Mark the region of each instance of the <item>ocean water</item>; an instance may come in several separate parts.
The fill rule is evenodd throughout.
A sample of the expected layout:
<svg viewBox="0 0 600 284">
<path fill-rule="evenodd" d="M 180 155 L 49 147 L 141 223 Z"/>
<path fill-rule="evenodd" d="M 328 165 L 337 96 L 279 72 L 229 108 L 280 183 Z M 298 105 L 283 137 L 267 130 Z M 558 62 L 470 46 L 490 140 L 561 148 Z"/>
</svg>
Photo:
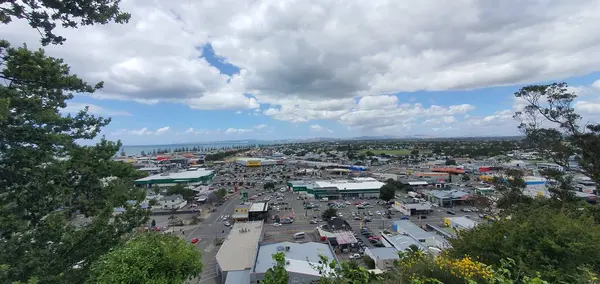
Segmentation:
<svg viewBox="0 0 600 284">
<path fill-rule="evenodd" d="M 218 149 L 229 148 L 237 146 L 265 145 L 270 143 L 262 141 L 260 143 L 256 142 L 247 142 L 233 143 L 229 142 L 217 143 L 197 143 L 181 144 L 159 145 L 151 145 L 129 146 L 123 146 L 121 150 L 128 156 L 136 155 L 140 155 L 142 151 L 147 154 L 159 149 L 165 149 L 169 150 L 177 148 L 191 148 L 195 147 L 205 149 Z"/>
</svg>

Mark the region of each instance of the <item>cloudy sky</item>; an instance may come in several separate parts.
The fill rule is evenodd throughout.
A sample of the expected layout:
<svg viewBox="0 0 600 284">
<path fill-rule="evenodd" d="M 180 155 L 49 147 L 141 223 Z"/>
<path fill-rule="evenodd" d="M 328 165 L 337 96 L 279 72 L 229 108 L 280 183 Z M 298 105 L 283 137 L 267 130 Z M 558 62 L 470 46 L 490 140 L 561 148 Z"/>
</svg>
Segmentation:
<svg viewBox="0 0 600 284">
<path fill-rule="evenodd" d="M 74 72 L 90 82 L 105 81 L 105 89 L 92 95 L 78 94 L 64 111 L 73 112 L 87 106 L 96 114 L 114 118 L 103 134 L 111 140 L 120 139 L 127 145 L 175 143 L 246 139 L 280 139 L 322 137 L 353 137 L 367 135 L 421 135 L 444 137 L 518 134 L 512 115 L 522 104 L 511 95 L 524 84 L 566 81 L 581 95 L 575 107 L 589 121 L 600 115 L 600 2 L 596 0 L 565 1 L 531 0 L 478 1 L 474 0 L 435 1 L 376 1 L 302 0 L 290 1 L 196 0 L 178 1 L 156 0 L 123 0 L 122 9 L 133 15 L 129 24 L 86 27 L 75 30 L 57 30 L 68 39 L 64 45 L 47 47 L 48 54 L 64 58 Z M 27 43 L 30 48 L 39 44 L 39 34 L 21 21 L 0 28 L 0 36 L 16 44 Z"/>
</svg>

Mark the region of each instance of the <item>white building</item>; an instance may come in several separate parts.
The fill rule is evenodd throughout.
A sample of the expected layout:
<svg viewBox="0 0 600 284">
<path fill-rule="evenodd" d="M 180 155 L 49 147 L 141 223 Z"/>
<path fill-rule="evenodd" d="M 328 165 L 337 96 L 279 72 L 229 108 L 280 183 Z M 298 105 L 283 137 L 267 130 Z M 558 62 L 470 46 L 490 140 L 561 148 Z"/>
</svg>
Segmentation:
<svg viewBox="0 0 600 284">
<path fill-rule="evenodd" d="M 179 194 L 175 194 L 177 195 L 164 196 L 158 200 L 158 204 L 159 205 L 154 208 L 165 209 L 180 209 L 186 206 L 187 205 L 187 201 L 183 199 L 183 196 Z"/>
<path fill-rule="evenodd" d="M 559 171 L 562 172 L 564 171 L 564 167 L 554 163 L 538 163 L 536 164 L 538 169 L 542 170 L 546 169 Z"/>
</svg>

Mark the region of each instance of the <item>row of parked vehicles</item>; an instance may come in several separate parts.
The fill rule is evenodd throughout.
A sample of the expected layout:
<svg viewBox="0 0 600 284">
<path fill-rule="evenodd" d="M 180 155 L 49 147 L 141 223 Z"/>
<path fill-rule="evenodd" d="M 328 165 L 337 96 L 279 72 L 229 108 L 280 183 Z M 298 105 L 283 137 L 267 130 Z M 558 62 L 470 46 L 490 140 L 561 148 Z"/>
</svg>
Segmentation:
<svg viewBox="0 0 600 284">
<path fill-rule="evenodd" d="M 369 228 L 362 228 L 360 231 L 363 236 L 366 237 L 371 244 L 376 247 L 385 247 L 385 245 L 381 242 L 381 238 L 373 233 Z M 361 247 L 362 248 L 366 247 L 361 239 L 357 238 L 358 242 Z"/>
</svg>

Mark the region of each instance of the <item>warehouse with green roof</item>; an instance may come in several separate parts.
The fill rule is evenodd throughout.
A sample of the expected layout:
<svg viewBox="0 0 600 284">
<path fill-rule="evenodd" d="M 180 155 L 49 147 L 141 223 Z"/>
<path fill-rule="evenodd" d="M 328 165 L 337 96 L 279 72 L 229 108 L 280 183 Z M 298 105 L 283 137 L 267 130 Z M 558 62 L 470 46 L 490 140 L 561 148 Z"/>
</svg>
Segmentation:
<svg viewBox="0 0 600 284">
<path fill-rule="evenodd" d="M 150 176 L 136 180 L 135 181 L 135 186 L 147 186 L 149 187 L 153 185 L 162 186 L 171 186 L 177 184 L 199 185 L 203 184 L 207 184 L 215 177 L 215 172 L 211 170 L 194 168 L 189 170 L 171 173 L 164 173 Z"/>
</svg>

